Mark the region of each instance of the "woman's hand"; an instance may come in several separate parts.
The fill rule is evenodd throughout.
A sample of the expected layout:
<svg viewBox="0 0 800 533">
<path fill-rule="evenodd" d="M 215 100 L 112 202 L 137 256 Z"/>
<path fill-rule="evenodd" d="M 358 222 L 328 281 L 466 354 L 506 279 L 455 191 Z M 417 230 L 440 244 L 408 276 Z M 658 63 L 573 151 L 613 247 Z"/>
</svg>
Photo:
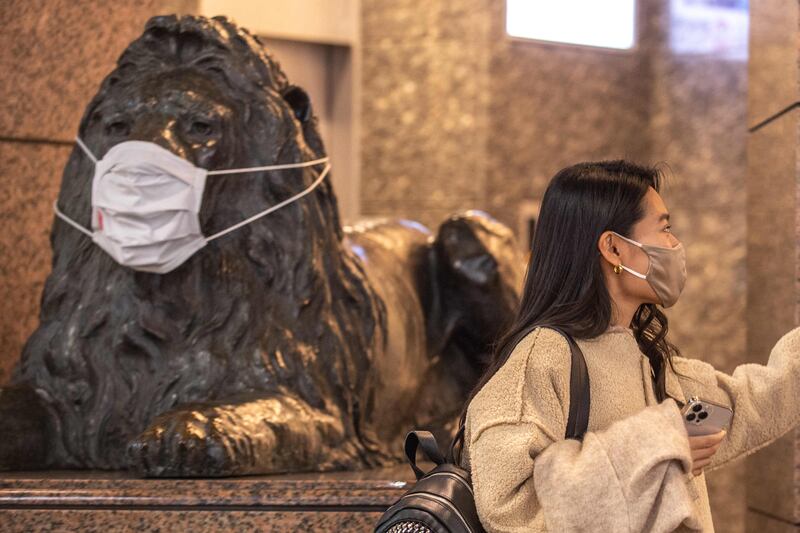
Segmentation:
<svg viewBox="0 0 800 533">
<path fill-rule="evenodd" d="M 718 449 L 727 432 L 723 430 L 718 433 L 710 435 L 698 436 L 690 436 L 689 441 L 692 458 L 692 474 L 696 476 L 702 473 L 703 469 L 711 463 L 711 459 Z"/>
</svg>

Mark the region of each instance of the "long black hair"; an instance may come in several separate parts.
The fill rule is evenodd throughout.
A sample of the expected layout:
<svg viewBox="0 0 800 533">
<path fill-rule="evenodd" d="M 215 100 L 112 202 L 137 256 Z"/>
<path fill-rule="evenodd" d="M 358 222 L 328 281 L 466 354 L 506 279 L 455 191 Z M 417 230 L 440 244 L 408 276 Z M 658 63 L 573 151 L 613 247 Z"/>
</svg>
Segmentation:
<svg viewBox="0 0 800 533">
<path fill-rule="evenodd" d="M 609 328 L 612 316 L 612 301 L 605 283 L 597 242 L 603 232 L 611 230 L 629 238 L 633 226 L 644 217 L 644 199 L 649 187 L 659 191 L 663 180 L 660 170 L 620 160 L 576 164 L 561 170 L 554 176 L 545 192 L 535 233 L 521 301 L 513 323 L 496 344 L 492 360 L 469 397 L 462 415 L 463 424 L 469 402 L 506 362 L 516 345 L 535 328 L 543 325 L 556 326 L 575 338 L 586 339 L 597 337 Z M 642 304 L 634 315 L 630 326 L 641 351 L 649 360 L 655 375 L 655 392 L 659 402 L 666 398 L 665 376 L 667 363 L 672 367 L 672 356 L 681 353 L 667 339 L 668 321 L 663 312 L 654 304 Z"/>
</svg>

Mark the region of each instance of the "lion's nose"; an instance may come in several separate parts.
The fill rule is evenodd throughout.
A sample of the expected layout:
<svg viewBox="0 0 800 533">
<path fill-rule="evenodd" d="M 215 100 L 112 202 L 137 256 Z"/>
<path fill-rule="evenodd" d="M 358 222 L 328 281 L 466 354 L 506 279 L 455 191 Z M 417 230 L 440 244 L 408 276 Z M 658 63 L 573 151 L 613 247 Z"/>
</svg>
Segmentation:
<svg viewBox="0 0 800 533">
<path fill-rule="evenodd" d="M 140 140 L 154 143 L 166 149 L 183 158 L 188 159 L 189 153 L 188 148 L 180 141 L 179 136 L 175 133 L 176 120 L 170 117 L 161 117 L 145 116 L 136 121 L 129 136 L 129 140 Z"/>
</svg>

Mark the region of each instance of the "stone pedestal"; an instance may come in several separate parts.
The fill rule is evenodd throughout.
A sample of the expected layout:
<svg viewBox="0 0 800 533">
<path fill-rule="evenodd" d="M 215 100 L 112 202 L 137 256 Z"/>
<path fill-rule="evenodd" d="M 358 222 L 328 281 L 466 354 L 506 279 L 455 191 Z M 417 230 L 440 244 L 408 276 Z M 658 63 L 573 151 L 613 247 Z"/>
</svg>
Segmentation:
<svg viewBox="0 0 800 533">
<path fill-rule="evenodd" d="M 54 531 L 106 532 L 111 531 L 199 531 L 324 532 L 371 531 L 382 512 L 405 492 L 414 476 L 405 464 L 393 468 L 359 472 L 346 472 L 217 479 L 137 479 L 123 473 L 71 471 L 0 474 L 0 530 L 5 532 Z"/>
</svg>

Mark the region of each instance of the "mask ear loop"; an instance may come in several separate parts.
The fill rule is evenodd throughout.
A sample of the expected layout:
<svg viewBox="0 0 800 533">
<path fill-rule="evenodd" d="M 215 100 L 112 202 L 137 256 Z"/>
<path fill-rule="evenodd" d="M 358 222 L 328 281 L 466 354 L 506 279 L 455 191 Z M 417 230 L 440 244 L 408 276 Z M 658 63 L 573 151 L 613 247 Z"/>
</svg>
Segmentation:
<svg viewBox="0 0 800 533">
<path fill-rule="evenodd" d="M 76 136 L 75 139 L 77 143 L 82 149 L 85 153 L 92 161 L 95 165 L 98 161 L 97 159 L 94 155 L 79 137 Z"/>
<path fill-rule="evenodd" d="M 58 207 L 58 200 L 56 199 L 53 203 L 53 208 L 56 215 L 58 217 L 73 227 L 86 235 L 90 238 L 93 238 L 93 234 L 88 230 L 72 219 L 62 212 Z"/>
<path fill-rule="evenodd" d="M 630 268 L 625 266 L 620 263 L 618 266 L 622 269 L 631 274 L 643 280 L 647 279 L 646 275 L 644 275 Z M 638 247 L 643 250 L 643 245 L 631 239 L 625 237 L 616 232 L 612 232 L 617 236 L 631 244 Z"/>
<path fill-rule="evenodd" d="M 646 275 L 644 275 L 629 268 L 621 264 L 620 263 L 620 268 L 633 275 L 641 279 L 646 280 Z"/>
<path fill-rule="evenodd" d="M 321 159 L 299 164 L 276 165 L 267 167 L 254 167 L 251 169 L 235 169 L 240 172 L 265 169 L 278 170 L 285 168 L 294 168 L 311 166 L 314 164 L 327 163 L 318 177 L 309 187 L 297 194 L 263 211 L 206 238 L 206 243 L 216 239 L 247 225 L 305 196 L 313 191 L 324 179 L 329 172 L 331 168 L 327 157 Z M 235 173 L 226 171 L 214 171 L 207 174 L 216 174 Z"/>
<path fill-rule="evenodd" d="M 56 216 L 73 227 L 74 228 L 88 236 L 89 238 L 93 238 L 92 232 L 88 230 L 61 211 L 58 206 L 58 200 L 56 199 L 53 203 L 53 208 Z M 78 145 L 94 164 L 97 165 L 97 159 L 81 139 L 77 135 L 75 139 Z"/>
<path fill-rule="evenodd" d="M 242 168 L 223 170 L 216 170 L 208 171 L 206 175 L 219 175 L 243 173 L 250 172 L 272 170 L 279 170 L 308 167 L 329 162 L 329 156 L 300 163 L 291 163 Z"/>
</svg>

